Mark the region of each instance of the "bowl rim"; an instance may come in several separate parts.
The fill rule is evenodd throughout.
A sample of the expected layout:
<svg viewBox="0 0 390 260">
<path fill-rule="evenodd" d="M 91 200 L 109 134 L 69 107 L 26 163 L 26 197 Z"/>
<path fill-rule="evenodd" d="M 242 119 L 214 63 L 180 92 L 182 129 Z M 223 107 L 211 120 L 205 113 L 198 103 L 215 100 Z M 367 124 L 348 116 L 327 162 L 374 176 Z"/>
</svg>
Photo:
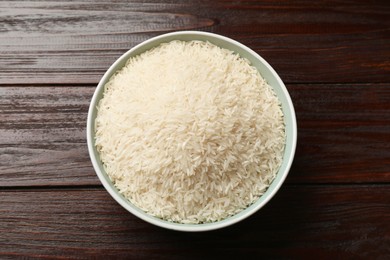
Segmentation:
<svg viewBox="0 0 390 260">
<path fill-rule="evenodd" d="M 208 231 L 223 228 L 237 223 L 250 216 L 266 205 L 274 196 L 278 191 L 284 182 L 290 170 L 294 158 L 297 142 L 297 125 L 294 107 L 290 96 L 287 89 L 279 76 L 269 63 L 253 50 L 239 42 L 228 37 L 213 33 L 198 31 L 177 31 L 163 34 L 153 37 L 138 44 L 121 55 L 108 69 L 100 80 L 95 90 L 90 103 L 88 111 L 86 135 L 89 155 L 96 174 L 106 190 L 122 207 L 137 217 L 151 224 L 168 229 L 179 231 L 187 231 L 191 232 Z M 266 191 L 258 200 L 268 194 L 262 202 L 248 210 L 249 207 L 237 214 L 220 221 L 200 224 L 183 224 L 171 222 L 154 217 L 144 212 L 130 202 L 122 196 L 108 179 L 107 173 L 103 173 L 101 167 L 98 162 L 99 158 L 96 156 L 97 152 L 94 143 L 94 130 L 95 118 L 93 115 L 96 111 L 96 107 L 99 101 L 99 97 L 104 90 L 104 86 L 114 73 L 119 70 L 118 65 L 129 59 L 135 51 L 149 44 L 162 39 L 174 36 L 183 36 L 181 35 L 194 36 L 203 36 L 214 38 L 232 44 L 241 49 L 247 52 L 261 63 L 267 68 L 278 83 L 287 104 L 287 110 L 290 114 L 291 120 L 291 150 L 289 154 L 284 154 L 283 162 L 287 159 L 284 172 L 278 172 L 274 180 L 279 176 L 278 181 L 270 192 Z"/>
</svg>

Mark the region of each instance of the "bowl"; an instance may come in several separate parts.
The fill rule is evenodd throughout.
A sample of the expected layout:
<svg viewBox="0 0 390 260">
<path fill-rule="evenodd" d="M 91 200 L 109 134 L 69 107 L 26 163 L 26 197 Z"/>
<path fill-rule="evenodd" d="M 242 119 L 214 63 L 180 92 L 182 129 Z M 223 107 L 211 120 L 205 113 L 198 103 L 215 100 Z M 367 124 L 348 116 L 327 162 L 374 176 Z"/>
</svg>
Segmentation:
<svg viewBox="0 0 390 260">
<path fill-rule="evenodd" d="M 139 44 L 125 53 L 111 65 L 100 81 L 95 91 L 91 101 L 88 113 L 87 126 L 87 141 L 89 154 L 94 168 L 98 177 L 105 188 L 112 197 L 123 207 L 128 211 L 143 220 L 157 226 L 173 230 L 194 232 L 199 231 L 205 231 L 218 229 L 229 226 L 243 220 L 256 212 L 269 202 L 271 198 L 275 195 L 283 183 L 289 171 L 294 157 L 297 140 L 297 126 L 294 108 L 288 92 L 283 82 L 275 71 L 264 59 L 251 49 L 236 41 L 220 35 L 206 32 L 192 31 L 181 31 L 161 35 L 145 41 Z M 194 40 L 207 41 L 220 47 L 231 50 L 250 61 L 253 66 L 257 68 L 260 73 L 267 81 L 269 85 L 273 88 L 281 103 L 284 116 L 286 136 L 286 144 L 284 152 L 282 164 L 275 178 L 264 194 L 254 203 L 242 211 L 237 214 L 217 222 L 197 224 L 183 224 L 170 222 L 150 215 L 146 213 L 134 205 L 121 195 L 111 181 L 105 170 L 99 157 L 99 154 L 94 144 L 95 126 L 94 122 L 97 115 L 97 105 L 99 101 L 103 96 L 104 86 L 115 72 L 121 69 L 129 58 L 140 54 L 162 43 L 171 41 L 176 40 L 189 41 Z"/>
</svg>

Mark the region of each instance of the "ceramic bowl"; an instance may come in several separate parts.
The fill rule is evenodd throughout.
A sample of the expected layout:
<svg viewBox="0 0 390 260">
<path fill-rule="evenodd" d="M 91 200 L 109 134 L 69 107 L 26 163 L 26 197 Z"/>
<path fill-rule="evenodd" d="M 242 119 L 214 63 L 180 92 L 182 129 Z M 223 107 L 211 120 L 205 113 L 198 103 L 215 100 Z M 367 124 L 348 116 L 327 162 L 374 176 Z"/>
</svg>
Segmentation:
<svg viewBox="0 0 390 260">
<path fill-rule="evenodd" d="M 105 188 L 114 199 L 122 206 L 131 213 L 140 218 L 152 224 L 169 229 L 183 231 L 203 231 L 219 229 L 239 222 L 256 212 L 269 202 L 272 197 L 276 194 L 286 178 L 293 160 L 297 141 L 297 126 L 294 108 L 288 92 L 283 82 L 275 71 L 262 57 L 252 50 L 240 43 L 227 37 L 211 33 L 194 31 L 180 31 L 161 35 L 145 41 L 139 44 L 125 53 L 109 68 L 100 81 L 96 89 L 90 104 L 87 122 L 87 140 L 90 157 L 97 175 Z M 265 193 L 254 203 L 244 210 L 233 216 L 217 222 L 200 224 L 182 224 L 169 222 L 152 216 L 144 212 L 138 208 L 121 195 L 113 184 L 105 171 L 94 143 L 95 129 L 94 123 L 97 113 L 97 105 L 99 101 L 103 96 L 104 86 L 113 74 L 124 66 L 126 62 L 129 58 L 140 54 L 162 43 L 171 41 L 176 40 L 189 41 L 194 40 L 207 41 L 220 47 L 231 50 L 250 61 L 254 67 L 256 67 L 260 73 L 274 90 L 282 104 L 286 129 L 286 144 L 282 164 L 274 180 Z"/>
</svg>

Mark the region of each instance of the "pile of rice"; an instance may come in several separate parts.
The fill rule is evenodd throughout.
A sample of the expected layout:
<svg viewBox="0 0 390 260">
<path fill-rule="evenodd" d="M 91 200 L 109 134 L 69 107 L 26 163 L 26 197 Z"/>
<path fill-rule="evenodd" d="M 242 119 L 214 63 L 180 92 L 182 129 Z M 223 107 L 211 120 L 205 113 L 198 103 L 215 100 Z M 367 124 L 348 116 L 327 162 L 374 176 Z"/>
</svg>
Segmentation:
<svg viewBox="0 0 390 260">
<path fill-rule="evenodd" d="M 285 143 L 285 129 L 280 102 L 272 89 L 250 63 L 233 52 L 216 46 L 208 42 L 194 41 L 173 41 L 161 45 L 128 60 L 126 66 L 113 76 L 105 86 L 104 95 L 98 106 L 98 114 L 96 120 L 96 146 L 107 173 L 120 192 L 132 203 L 149 214 L 169 221 L 181 223 L 200 223 L 213 222 L 227 218 L 245 209 L 263 194 L 274 178 L 281 164 Z"/>
</svg>

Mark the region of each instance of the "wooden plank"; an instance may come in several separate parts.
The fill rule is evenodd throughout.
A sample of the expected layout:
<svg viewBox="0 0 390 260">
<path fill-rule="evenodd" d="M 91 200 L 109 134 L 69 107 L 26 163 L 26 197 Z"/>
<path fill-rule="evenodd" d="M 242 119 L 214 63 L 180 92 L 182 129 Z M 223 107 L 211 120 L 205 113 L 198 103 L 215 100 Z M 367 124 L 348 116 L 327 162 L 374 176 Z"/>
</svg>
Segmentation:
<svg viewBox="0 0 390 260">
<path fill-rule="evenodd" d="M 140 42 L 162 33 L 180 30 L 205 30 L 225 35 L 240 41 L 256 51 L 272 64 L 287 83 L 336 82 L 390 82 L 390 65 L 387 59 L 390 55 L 390 19 L 390 9 L 387 1 L 338 1 L 337 4 L 326 1 L 281 1 L 277 3 L 270 1 L 185 1 L 175 2 L 142 0 L 135 3 L 124 1 L 107 2 L 49 1 L 0 1 L 0 84 L 49 83 L 97 83 L 107 68 L 124 52 Z"/>
<path fill-rule="evenodd" d="M 196 259 L 222 257 L 244 257 L 257 258 L 261 257 L 284 258 L 305 258 L 313 252 L 320 253 L 321 257 L 327 259 L 335 257 L 346 259 L 385 259 L 390 253 L 390 188 L 386 185 L 320 186 L 284 186 L 268 205 L 247 220 L 222 230 L 204 233 L 182 233 L 161 229 L 138 219 L 123 209 L 102 189 L 72 189 L 4 190 L 0 192 L 0 258 L 12 257 L 21 258 L 25 256 L 45 258 L 102 258 L 109 257 L 175 259 L 189 258 Z"/>
<path fill-rule="evenodd" d="M 66 87 L 0 87 L 0 186 L 30 186 L 53 185 L 77 185 L 100 184 L 93 170 L 88 154 L 86 143 L 86 122 L 88 105 L 95 88 L 85 87 Z"/>
<path fill-rule="evenodd" d="M 344 183 L 379 182 L 389 183 L 390 173 L 390 84 L 319 85 L 315 85 L 288 85 L 296 110 L 298 123 L 298 147 L 292 169 L 287 180 L 290 183 Z M 100 184 L 91 165 L 86 145 L 85 129 L 89 102 L 95 88 L 86 86 L 48 86 L 46 87 L 0 87 L 0 186 L 91 185 Z"/>
<path fill-rule="evenodd" d="M 342 85 L 288 85 L 297 114 L 298 130 L 298 143 L 296 156 L 293 165 L 290 181 L 302 183 L 307 182 L 317 182 L 321 183 L 332 182 L 389 182 L 390 178 L 390 89 L 388 84 L 351 85 L 346 84 Z"/>
</svg>

